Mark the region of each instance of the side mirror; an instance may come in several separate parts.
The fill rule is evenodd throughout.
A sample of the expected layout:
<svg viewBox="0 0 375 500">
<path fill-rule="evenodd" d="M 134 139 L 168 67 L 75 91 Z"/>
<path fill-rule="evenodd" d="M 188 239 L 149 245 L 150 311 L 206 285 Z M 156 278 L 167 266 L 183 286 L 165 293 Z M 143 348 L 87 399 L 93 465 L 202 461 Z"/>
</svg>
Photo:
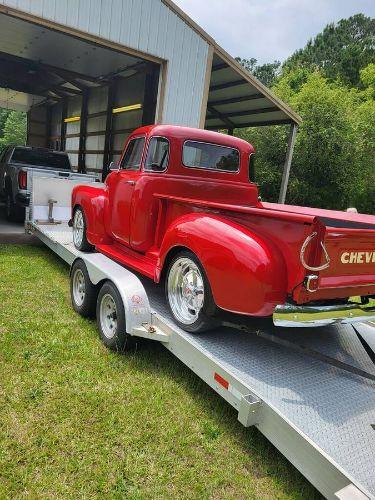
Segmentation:
<svg viewBox="0 0 375 500">
<path fill-rule="evenodd" d="M 112 161 L 109 166 L 109 171 L 115 171 L 119 169 L 119 166 L 117 162 Z"/>
</svg>

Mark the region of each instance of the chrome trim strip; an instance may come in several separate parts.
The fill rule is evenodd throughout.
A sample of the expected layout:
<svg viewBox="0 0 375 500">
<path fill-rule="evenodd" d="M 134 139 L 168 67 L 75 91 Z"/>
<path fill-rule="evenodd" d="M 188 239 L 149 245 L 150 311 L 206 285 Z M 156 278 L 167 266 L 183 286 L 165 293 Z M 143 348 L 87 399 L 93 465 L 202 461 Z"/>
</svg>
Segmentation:
<svg viewBox="0 0 375 500">
<path fill-rule="evenodd" d="M 275 326 L 288 327 L 318 327 L 327 325 L 340 323 L 347 324 L 358 322 L 371 321 L 375 321 L 375 307 L 361 304 L 351 303 L 339 305 L 325 306 L 317 306 L 295 305 L 286 303 L 286 304 L 276 306 L 273 316 L 273 321 Z"/>
</svg>

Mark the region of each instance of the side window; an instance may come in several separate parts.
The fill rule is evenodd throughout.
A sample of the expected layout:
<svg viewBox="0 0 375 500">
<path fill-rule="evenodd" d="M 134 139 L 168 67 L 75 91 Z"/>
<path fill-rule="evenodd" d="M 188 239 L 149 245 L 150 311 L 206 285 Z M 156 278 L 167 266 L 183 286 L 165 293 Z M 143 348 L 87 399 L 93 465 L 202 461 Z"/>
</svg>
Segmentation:
<svg viewBox="0 0 375 500">
<path fill-rule="evenodd" d="M 143 150 L 145 142 L 145 137 L 136 138 L 131 140 L 128 145 L 122 160 L 121 165 L 121 169 L 132 170 L 138 170 L 141 163 Z"/>
<path fill-rule="evenodd" d="M 154 172 L 162 172 L 166 170 L 168 166 L 169 160 L 169 142 L 166 138 L 160 137 L 154 137 L 150 139 L 144 170 Z"/>
</svg>

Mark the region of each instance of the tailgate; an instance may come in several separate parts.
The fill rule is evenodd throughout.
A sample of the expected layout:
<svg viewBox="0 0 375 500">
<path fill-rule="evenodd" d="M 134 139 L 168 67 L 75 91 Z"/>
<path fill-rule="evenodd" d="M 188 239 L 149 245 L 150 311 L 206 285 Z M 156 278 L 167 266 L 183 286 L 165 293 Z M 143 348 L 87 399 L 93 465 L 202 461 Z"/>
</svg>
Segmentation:
<svg viewBox="0 0 375 500">
<path fill-rule="evenodd" d="M 320 234 L 330 260 L 329 265 L 326 269 L 314 273 L 319 277 L 317 290 L 311 293 L 301 290 L 298 299 L 299 303 L 319 300 L 336 299 L 359 296 L 375 295 L 375 224 L 347 223 L 340 222 L 337 226 L 330 225 L 325 227 L 325 231 Z M 321 263 L 325 262 L 324 251 L 321 251 Z"/>
<path fill-rule="evenodd" d="M 358 294 L 366 295 L 375 294 L 375 230 L 357 229 L 339 229 L 327 227 L 326 234 L 324 240 L 326 248 L 331 259 L 330 267 L 321 273 L 320 282 L 320 288 L 351 288 L 356 289 L 361 286 L 362 293 Z"/>
</svg>

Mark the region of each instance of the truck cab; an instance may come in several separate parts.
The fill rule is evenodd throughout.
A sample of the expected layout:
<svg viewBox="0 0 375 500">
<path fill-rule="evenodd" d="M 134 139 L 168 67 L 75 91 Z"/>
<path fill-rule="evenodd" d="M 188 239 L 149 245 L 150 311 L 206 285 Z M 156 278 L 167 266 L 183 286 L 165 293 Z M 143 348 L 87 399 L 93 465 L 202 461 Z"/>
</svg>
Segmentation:
<svg viewBox="0 0 375 500">
<path fill-rule="evenodd" d="M 161 196 L 178 196 L 188 199 L 200 199 L 219 203 L 242 204 L 255 207 L 258 202 L 257 186 L 249 181 L 249 162 L 255 148 L 241 139 L 227 138 L 222 134 L 198 130 L 186 129 L 182 127 L 155 126 L 138 129 L 129 139 L 117 168 L 107 177 L 108 203 L 105 212 L 105 230 L 117 241 L 139 252 L 147 252 L 154 244 Z M 174 209 L 182 213 L 184 209 L 181 205 Z"/>
</svg>

